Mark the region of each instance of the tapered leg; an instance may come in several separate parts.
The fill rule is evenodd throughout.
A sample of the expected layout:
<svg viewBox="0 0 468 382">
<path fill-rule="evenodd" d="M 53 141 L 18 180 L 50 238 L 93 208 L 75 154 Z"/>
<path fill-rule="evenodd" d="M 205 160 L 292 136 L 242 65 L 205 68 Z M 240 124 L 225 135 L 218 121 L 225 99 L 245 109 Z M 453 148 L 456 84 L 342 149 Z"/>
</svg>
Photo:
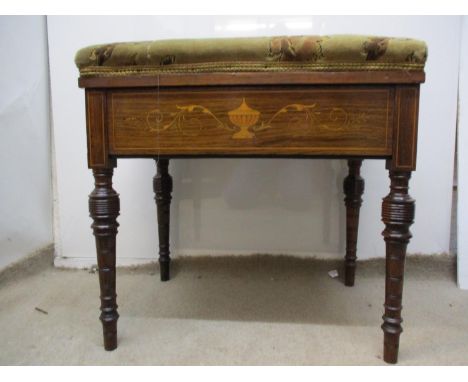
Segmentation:
<svg viewBox="0 0 468 382">
<path fill-rule="evenodd" d="M 116 296 L 116 237 L 118 226 L 116 219 L 118 217 L 120 208 L 119 197 L 115 190 L 112 187 L 112 182 L 113 168 L 105 168 L 101 169 L 93 169 L 93 173 L 95 180 L 95 188 L 89 196 L 89 212 L 94 221 L 92 227 L 95 236 L 101 295 L 101 312 L 100 319 L 103 325 L 104 344 L 105 350 L 114 350 L 117 346 L 117 322 L 119 315 L 117 311 Z"/>
<path fill-rule="evenodd" d="M 409 171 L 390 171 L 391 186 L 389 195 L 383 199 L 382 212 L 382 219 L 386 227 L 382 234 L 386 243 L 386 260 L 385 309 L 382 328 L 384 332 L 384 361 L 390 363 L 396 363 L 398 359 L 399 339 L 402 330 L 401 323 L 402 297 L 403 287 L 404 265 L 407 245 L 411 237 L 409 227 L 413 223 L 415 211 L 415 205 L 414 201 L 408 194 L 408 185 L 411 174 Z"/>
<path fill-rule="evenodd" d="M 172 187 L 173 187 L 172 178 L 168 172 L 169 159 L 160 159 L 156 160 L 157 172 L 156 176 L 153 179 L 153 187 L 155 194 L 155 199 L 157 207 L 158 228 L 159 240 L 159 253 L 160 275 L 161 281 L 166 281 L 170 279 L 170 260 L 169 239 L 170 217 L 170 207 Z"/>
<path fill-rule="evenodd" d="M 362 160 L 358 159 L 350 159 L 348 162 L 348 166 L 349 172 L 344 181 L 343 187 L 345 195 L 346 215 L 346 244 L 345 267 L 345 286 L 353 286 L 355 278 L 357 238 L 358 237 L 359 217 L 360 208 L 362 203 L 362 195 L 364 191 L 364 180 L 360 175 L 360 171 Z"/>
</svg>

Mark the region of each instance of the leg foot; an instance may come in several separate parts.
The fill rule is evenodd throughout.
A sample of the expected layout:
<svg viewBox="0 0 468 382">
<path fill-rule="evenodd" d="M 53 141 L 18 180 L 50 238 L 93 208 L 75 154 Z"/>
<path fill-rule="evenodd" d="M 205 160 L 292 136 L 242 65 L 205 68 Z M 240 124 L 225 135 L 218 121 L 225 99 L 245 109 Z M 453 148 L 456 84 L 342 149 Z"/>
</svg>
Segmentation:
<svg viewBox="0 0 468 382">
<path fill-rule="evenodd" d="M 153 187 L 155 194 L 155 199 L 157 207 L 158 230 L 159 240 L 159 253 L 160 275 L 161 281 L 168 281 L 170 278 L 170 260 L 169 239 L 170 217 L 170 209 L 172 186 L 173 188 L 172 179 L 168 172 L 169 159 L 160 159 L 156 161 L 157 173 L 153 179 Z"/>
<path fill-rule="evenodd" d="M 107 322 L 102 319 L 101 319 L 103 326 L 103 330 L 104 346 L 105 350 L 110 351 L 115 350 L 117 347 L 117 319 Z"/>
<path fill-rule="evenodd" d="M 386 243 L 386 271 L 385 294 L 385 312 L 383 316 L 383 321 L 382 328 L 384 332 L 384 361 L 388 363 L 396 363 L 398 359 L 399 339 L 402 329 L 401 325 L 402 319 L 401 317 L 404 267 L 407 245 L 411 237 L 409 227 L 413 223 L 415 210 L 415 205 L 414 201 L 408 194 L 408 185 L 411 174 L 409 171 L 390 171 L 391 186 L 389 195 L 384 198 L 382 208 L 382 220 L 385 224 L 385 229 L 382 234 Z"/>
<path fill-rule="evenodd" d="M 170 280 L 170 259 L 169 261 L 165 261 L 160 259 L 159 261 L 160 267 L 160 277 L 161 281 L 166 281 Z"/>
<path fill-rule="evenodd" d="M 113 168 L 93 169 L 93 173 L 95 180 L 95 188 L 89 196 L 89 207 L 90 215 L 93 219 L 92 229 L 95 236 L 97 253 L 98 266 L 101 295 L 101 313 L 100 318 L 103 326 L 104 346 L 106 350 L 114 350 L 117 346 L 117 322 L 119 315 L 117 311 L 116 294 L 116 273 L 115 269 L 116 259 L 116 237 L 118 225 L 116 219 L 119 214 L 120 207 L 118 194 L 112 187 L 112 182 Z"/>
<path fill-rule="evenodd" d="M 393 334 L 385 332 L 384 335 L 384 360 L 386 363 L 395 364 L 397 363 L 398 359 L 399 343 L 399 339 L 400 333 L 397 333 Z"/>
<path fill-rule="evenodd" d="M 362 202 L 362 195 L 364 191 L 364 180 L 360 175 L 360 171 L 362 160 L 358 159 L 349 159 L 348 164 L 349 172 L 343 183 L 343 187 L 345 195 L 346 215 L 346 244 L 345 267 L 345 286 L 353 286 L 355 278 L 357 238 L 358 237 L 359 215 L 360 209 Z"/>
</svg>

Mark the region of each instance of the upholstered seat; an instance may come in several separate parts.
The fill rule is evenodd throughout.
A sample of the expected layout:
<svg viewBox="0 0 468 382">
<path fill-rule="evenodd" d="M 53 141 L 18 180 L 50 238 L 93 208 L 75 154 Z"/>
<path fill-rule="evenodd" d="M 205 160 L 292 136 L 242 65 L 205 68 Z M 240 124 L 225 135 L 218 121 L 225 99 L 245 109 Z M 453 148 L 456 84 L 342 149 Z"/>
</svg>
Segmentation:
<svg viewBox="0 0 468 382">
<path fill-rule="evenodd" d="M 360 170 L 363 159 L 385 159 L 390 179 L 390 192 L 382 201 L 383 234 L 386 244 L 385 312 L 383 316 L 384 346 L 383 361 L 397 363 L 400 336 L 404 263 L 407 245 L 411 236 L 409 229 L 414 219 L 415 203 L 408 193 L 410 177 L 416 166 L 418 115 L 420 85 L 425 79 L 424 66 L 427 55 L 426 45 L 421 41 L 399 38 L 352 36 L 297 36 L 229 39 L 176 40 L 98 45 L 82 49 L 77 53 L 76 63 L 80 71 L 79 86 L 85 89 L 88 166 L 93 171 L 95 186 L 88 199 L 98 261 L 104 346 L 107 351 L 117 349 L 116 239 L 120 206 L 119 195 L 112 186 L 113 170 L 125 158 L 153 158 L 158 168 L 153 180 L 157 212 L 159 243 L 159 270 L 161 281 L 169 281 L 171 272 L 170 215 L 173 184 L 168 162 L 174 158 L 260 158 L 348 159 L 348 173 L 343 183 L 346 209 L 346 250 L 344 266 L 344 285 L 353 287 L 355 278 L 359 217 L 364 185 Z"/>
<path fill-rule="evenodd" d="M 422 71 L 427 57 L 427 48 L 425 43 L 415 39 L 346 35 L 334 36 L 287 36 L 248 38 L 188 39 L 102 44 L 86 47 L 77 52 L 75 62 L 80 71 L 81 76 L 105 76 L 164 73 L 219 72 L 298 71 L 363 71 L 386 70 Z"/>
</svg>

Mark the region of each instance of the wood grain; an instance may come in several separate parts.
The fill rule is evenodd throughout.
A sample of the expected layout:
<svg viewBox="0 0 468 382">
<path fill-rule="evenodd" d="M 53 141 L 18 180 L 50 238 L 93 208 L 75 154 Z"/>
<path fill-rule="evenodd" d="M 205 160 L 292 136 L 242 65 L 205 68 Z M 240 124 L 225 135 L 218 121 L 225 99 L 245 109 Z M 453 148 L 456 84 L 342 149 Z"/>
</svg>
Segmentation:
<svg viewBox="0 0 468 382">
<path fill-rule="evenodd" d="M 415 201 L 408 195 L 409 181 L 412 172 L 406 171 L 394 171 L 390 170 L 389 174 L 391 180 L 390 191 L 389 195 L 384 198 L 382 205 L 382 220 L 385 224 L 385 229 L 382 234 L 386 244 L 386 270 L 385 293 L 385 312 L 383 316 L 383 321 L 382 328 L 384 332 L 384 360 L 388 363 L 396 363 L 398 359 L 399 341 L 400 335 L 403 330 L 401 326 L 402 320 L 401 316 L 403 288 L 404 267 L 407 245 L 412 236 L 409 228 L 414 221 L 415 209 Z"/>
<path fill-rule="evenodd" d="M 419 93 L 419 85 L 412 86 L 398 86 L 396 90 L 396 96 L 395 127 L 394 125 L 395 137 L 391 170 L 415 170 L 416 166 L 417 135 L 418 119 Z"/>
<path fill-rule="evenodd" d="M 86 89 L 88 166 L 94 170 L 95 188 L 89 198 L 89 210 L 92 218 L 98 258 L 105 348 L 111 350 L 117 347 L 117 309 L 115 289 L 115 248 L 119 210 L 119 197 L 112 187 L 112 176 L 117 157 L 157 157 L 157 171 L 153 184 L 158 213 L 158 228 L 160 247 L 161 281 L 169 280 L 169 229 L 172 180 L 168 172 L 169 159 L 176 157 L 287 157 L 348 158 L 349 173 L 344 182 L 345 201 L 347 212 L 347 244 L 345 260 L 345 285 L 353 285 L 354 279 L 359 212 L 364 183 L 360 174 L 361 160 L 367 158 L 386 158 L 391 180 L 390 194 L 383 200 L 382 217 L 385 227 L 383 234 L 386 244 L 386 290 L 384 324 L 384 361 L 397 363 L 401 320 L 401 304 L 406 247 L 411 235 L 409 229 L 414 217 L 414 201 L 408 196 L 408 181 L 416 163 L 419 86 L 425 79 L 425 72 L 387 71 L 362 71 L 356 72 L 208 73 L 171 73 L 129 76 L 81 77 L 78 84 Z"/>
<path fill-rule="evenodd" d="M 360 85 L 367 84 L 391 84 L 420 83 L 425 81 L 425 73 L 421 71 L 358 71 L 354 72 L 251 72 L 217 73 L 166 73 L 147 75 L 84 77 L 79 78 L 79 86 L 83 88 L 114 88 L 163 87 L 167 86 L 176 87 L 195 86 L 246 85 L 313 85 L 336 84 Z"/>
<path fill-rule="evenodd" d="M 92 227 L 95 238 L 101 294 L 101 313 L 100 317 L 103 327 L 104 346 L 106 350 L 114 350 L 117 346 L 117 322 L 119 315 L 117 311 L 116 294 L 116 237 L 119 224 L 116 220 L 119 214 L 120 208 L 119 196 L 112 186 L 113 167 L 108 168 L 103 168 L 93 169 L 93 173 L 95 181 L 95 188 L 89 196 L 89 211 L 93 221 Z"/>
<path fill-rule="evenodd" d="M 104 91 L 98 90 L 86 90 L 86 115 L 88 155 L 88 167 L 91 168 L 105 167 L 109 165 L 108 150 L 108 144 L 106 125 L 105 121 L 106 115 L 105 106 L 106 108 L 106 95 Z"/>
<path fill-rule="evenodd" d="M 131 91 L 112 91 L 108 98 L 110 153 L 116 155 L 140 154 L 145 155 L 222 154 L 239 155 L 253 154 L 288 155 L 302 154 L 317 155 L 359 155 L 390 156 L 392 149 L 393 87 L 358 87 L 352 88 L 330 87 L 276 87 L 272 88 L 259 88 L 171 89 Z M 236 136 L 240 130 L 229 113 L 236 110 L 245 102 L 250 109 L 259 114 L 258 121 L 248 129 L 250 138 Z"/>
<path fill-rule="evenodd" d="M 169 173 L 168 168 L 169 164 L 169 160 L 165 159 L 156 160 L 157 172 L 153 179 L 153 188 L 155 195 L 155 199 L 157 207 L 158 234 L 159 242 L 159 253 L 160 275 L 161 281 L 168 281 L 170 278 L 170 245 L 169 241 L 170 223 L 170 212 L 171 194 L 173 186 L 172 178 Z"/>
<path fill-rule="evenodd" d="M 348 176 L 344 179 L 343 188 L 345 194 L 346 218 L 346 243 L 345 266 L 345 286 L 354 286 L 357 254 L 357 245 L 360 209 L 362 202 L 362 197 L 365 184 L 363 179 L 360 174 L 360 169 L 363 161 L 359 159 L 348 160 Z"/>
</svg>

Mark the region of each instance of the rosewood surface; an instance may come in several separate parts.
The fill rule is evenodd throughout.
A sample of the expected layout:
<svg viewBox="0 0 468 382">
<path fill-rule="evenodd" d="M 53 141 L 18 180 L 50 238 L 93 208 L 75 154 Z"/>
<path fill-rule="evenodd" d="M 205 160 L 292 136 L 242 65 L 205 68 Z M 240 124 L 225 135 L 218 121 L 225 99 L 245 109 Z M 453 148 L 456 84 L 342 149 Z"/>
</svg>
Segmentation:
<svg viewBox="0 0 468 382">
<path fill-rule="evenodd" d="M 400 336 L 404 265 L 407 245 L 411 237 L 409 228 L 414 219 L 414 201 L 408 194 L 410 176 L 416 165 L 419 86 L 424 80 L 424 72 L 337 72 L 172 74 L 151 76 L 81 77 L 78 84 L 86 89 L 88 164 L 94 174 L 95 188 L 89 197 L 89 207 L 96 244 L 101 292 L 101 320 L 103 324 L 105 350 L 117 348 L 117 327 L 116 280 L 115 276 L 117 220 L 119 213 L 119 196 L 112 186 L 112 177 L 117 158 L 134 157 L 155 158 L 157 171 L 153 181 L 157 211 L 161 281 L 170 279 L 169 227 L 172 180 L 168 170 L 170 159 L 184 157 L 253 157 L 347 158 L 349 172 L 343 183 L 346 211 L 345 285 L 354 286 L 360 206 L 364 189 L 364 181 L 360 173 L 362 161 L 367 158 L 385 159 L 390 178 L 390 192 L 382 204 L 383 235 L 386 245 L 386 283 L 383 321 L 384 341 L 384 361 L 397 363 Z"/>
</svg>

